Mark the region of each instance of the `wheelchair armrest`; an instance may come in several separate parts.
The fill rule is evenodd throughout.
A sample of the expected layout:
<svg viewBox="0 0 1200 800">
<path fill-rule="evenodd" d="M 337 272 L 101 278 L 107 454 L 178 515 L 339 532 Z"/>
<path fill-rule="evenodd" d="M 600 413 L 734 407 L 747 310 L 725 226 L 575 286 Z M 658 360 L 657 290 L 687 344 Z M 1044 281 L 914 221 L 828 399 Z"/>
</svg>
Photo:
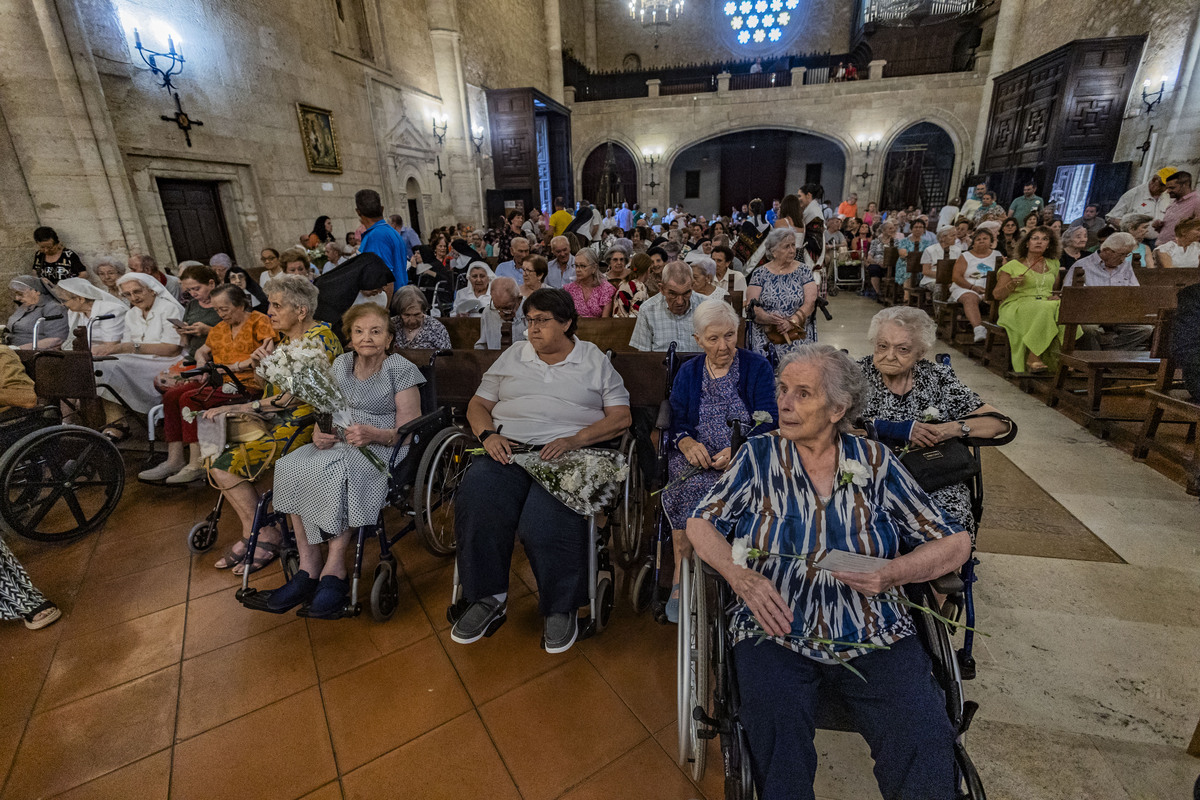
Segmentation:
<svg viewBox="0 0 1200 800">
<path fill-rule="evenodd" d="M 409 444 L 415 435 L 426 428 L 433 427 L 439 430 L 451 426 L 451 418 L 448 409 L 442 408 L 418 417 L 397 428 L 397 438 L 389 459 L 389 467 L 395 467 L 401 448 Z"/>
<path fill-rule="evenodd" d="M 93 356 L 92 359 L 93 362 L 108 361 L 114 361 L 118 360 L 117 356 Z"/>
<path fill-rule="evenodd" d="M 929 586 L 936 592 L 942 595 L 953 595 L 962 593 L 965 589 L 965 585 L 958 573 L 955 571 L 929 581 Z"/>
<path fill-rule="evenodd" d="M 664 431 L 670 428 L 672 413 L 669 399 L 664 399 L 660 405 L 655 425 L 656 429 Z"/>
</svg>

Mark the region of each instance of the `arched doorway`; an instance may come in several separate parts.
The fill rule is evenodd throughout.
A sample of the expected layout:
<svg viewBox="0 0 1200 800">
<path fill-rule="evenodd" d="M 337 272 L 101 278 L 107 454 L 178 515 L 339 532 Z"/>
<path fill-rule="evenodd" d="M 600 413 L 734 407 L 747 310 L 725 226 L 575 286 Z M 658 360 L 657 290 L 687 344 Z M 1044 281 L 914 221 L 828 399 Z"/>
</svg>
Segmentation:
<svg viewBox="0 0 1200 800">
<path fill-rule="evenodd" d="M 627 202 L 631 205 L 637 201 L 637 169 L 633 157 L 623 145 L 609 141 L 595 148 L 585 160 L 582 171 L 582 197 L 599 208 L 619 208 L 622 202 Z"/>
<path fill-rule="evenodd" d="M 767 128 L 727 134 L 695 144 L 679 153 L 670 165 L 670 206 L 682 204 L 685 210 L 704 215 L 725 214 L 757 197 L 769 208 L 772 202 L 798 190 L 804 183 L 817 183 L 825 188 L 825 197 L 836 205 L 843 189 L 846 164 L 844 152 L 836 142 L 817 135 Z"/>
<path fill-rule="evenodd" d="M 912 205 L 927 211 L 933 208 L 939 208 L 946 203 L 950 192 L 955 156 L 955 148 L 949 135 L 939 126 L 930 122 L 920 122 L 909 127 L 896 137 L 888 151 L 885 161 L 881 199 L 881 209 L 902 209 Z"/>
<path fill-rule="evenodd" d="M 406 202 L 406 223 L 424 240 L 422 229 L 423 221 L 421 210 L 421 190 L 419 184 L 415 178 L 410 177 L 406 182 L 405 188 Z"/>
</svg>

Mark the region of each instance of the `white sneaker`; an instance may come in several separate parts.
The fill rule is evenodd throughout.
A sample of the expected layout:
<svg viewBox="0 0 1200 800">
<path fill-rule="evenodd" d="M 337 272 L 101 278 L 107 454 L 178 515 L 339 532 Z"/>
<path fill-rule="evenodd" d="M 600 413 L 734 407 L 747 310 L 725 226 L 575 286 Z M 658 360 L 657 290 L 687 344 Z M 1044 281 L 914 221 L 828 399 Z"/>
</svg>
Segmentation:
<svg viewBox="0 0 1200 800">
<path fill-rule="evenodd" d="M 981 343 L 986 339 L 987 329 L 981 325 L 973 328 L 974 336 L 974 343 Z"/>
<path fill-rule="evenodd" d="M 142 481 L 161 481 L 177 473 L 180 467 L 164 462 L 155 467 L 139 472 L 137 478 Z"/>
<path fill-rule="evenodd" d="M 206 472 L 203 464 L 188 464 L 180 471 L 165 480 L 166 484 L 170 485 L 187 484 L 201 479 L 205 476 Z"/>
</svg>

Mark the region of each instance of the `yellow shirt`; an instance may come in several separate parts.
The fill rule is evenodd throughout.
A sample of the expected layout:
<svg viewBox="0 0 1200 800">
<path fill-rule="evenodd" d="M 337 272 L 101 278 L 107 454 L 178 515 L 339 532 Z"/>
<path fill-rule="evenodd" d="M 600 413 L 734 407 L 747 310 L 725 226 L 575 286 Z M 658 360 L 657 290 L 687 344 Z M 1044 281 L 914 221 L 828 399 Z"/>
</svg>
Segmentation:
<svg viewBox="0 0 1200 800">
<path fill-rule="evenodd" d="M 562 235 L 568 226 L 574 219 L 574 215 L 570 212 L 564 209 L 559 209 L 552 214 L 549 221 L 550 227 L 554 236 Z"/>
<path fill-rule="evenodd" d="M 27 373 L 17 353 L 9 347 L 0 345 L 0 412 L 6 411 L 12 405 L 29 408 L 37 404 L 34 392 L 34 382 Z"/>
</svg>

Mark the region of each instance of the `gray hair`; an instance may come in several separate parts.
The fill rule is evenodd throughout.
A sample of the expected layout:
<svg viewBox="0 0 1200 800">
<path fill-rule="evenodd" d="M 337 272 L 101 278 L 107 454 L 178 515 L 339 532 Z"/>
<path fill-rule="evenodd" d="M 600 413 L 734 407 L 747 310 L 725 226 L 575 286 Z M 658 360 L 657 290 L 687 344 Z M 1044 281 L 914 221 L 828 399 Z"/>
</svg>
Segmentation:
<svg viewBox="0 0 1200 800">
<path fill-rule="evenodd" d="M 923 358 L 934 346 L 936 341 L 936 323 L 925 311 L 909 306 L 896 305 L 879 311 L 871 320 L 868 331 L 868 340 L 874 345 L 878 340 L 881 327 L 886 324 L 896 325 L 909 333 L 913 340 L 917 359 Z"/>
<path fill-rule="evenodd" d="M 1125 232 L 1116 232 L 1107 237 L 1100 246 L 1100 250 L 1109 250 L 1115 252 L 1125 251 L 1130 252 L 1137 248 L 1138 244 L 1137 240 L 1129 233 Z"/>
<path fill-rule="evenodd" d="M 209 266 L 222 266 L 228 269 L 233 265 L 230 256 L 224 253 L 217 253 L 210 258 L 209 262 Z"/>
<path fill-rule="evenodd" d="M 767 237 L 764 244 L 765 251 L 772 259 L 774 256 L 774 251 L 789 238 L 796 242 L 796 232 L 790 228 L 774 228 Z"/>
<path fill-rule="evenodd" d="M 722 299 L 702 301 L 693 314 L 693 327 L 696 335 L 700 336 L 712 326 L 731 327 L 736 331 L 741 321 L 733 307 Z"/>
<path fill-rule="evenodd" d="M 800 345 L 782 357 L 777 373 L 777 393 L 779 388 L 779 378 L 791 364 L 814 364 L 820 368 L 822 390 L 828 404 L 843 411 L 843 415 L 835 425 L 839 432 L 848 432 L 862 414 L 869 387 L 863 371 L 849 355 L 827 344 L 806 343 Z"/>
<path fill-rule="evenodd" d="M 91 260 L 91 266 L 93 270 L 102 265 L 107 265 L 112 267 L 117 271 L 118 276 L 126 273 L 128 269 L 126 258 L 119 256 L 107 254 L 95 255 Z"/>
<path fill-rule="evenodd" d="M 707 274 L 710 279 L 715 277 L 716 267 L 715 261 L 709 257 L 705 256 L 696 258 L 692 261 L 691 266 L 701 268 Z"/>
<path fill-rule="evenodd" d="M 396 313 L 403 314 L 405 310 L 418 305 L 423 313 L 428 311 L 429 303 L 423 292 L 416 285 L 409 284 L 396 291 L 393 298 L 392 307 Z"/>
<path fill-rule="evenodd" d="M 1126 232 L 1131 232 L 1138 227 L 1153 220 L 1151 216 L 1140 214 L 1130 214 L 1122 218 L 1121 223 L 1121 231 Z"/>
<path fill-rule="evenodd" d="M 552 238 L 549 244 L 550 248 L 554 248 L 557 244 L 566 244 L 569 246 L 570 242 L 565 235 L 559 235 Z"/>
<path fill-rule="evenodd" d="M 1073 225 L 1064 230 L 1060 238 L 1060 241 L 1066 241 L 1078 231 L 1083 231 L 1087 232 L 1087 228 L 1082 225 Z"/>
<path fill-rule="evenodd" d="M 692 280 L 692 275 L 690 266 L 680 261 L 672 261 L 664 266 L 662 274 L 662 284 L 670 283 L 676 285 L 686 284 L 690 287 Z"/>
<path fill-rule="evenodd" d="M 502 276 L 492 280 L 490 287 L 490 295 L 494 301 L 498 294 L 502 295 L 506 293 L 511 297 L 520 297 L 520 291 L 514 279 Z"/>
<path fill-rule="evenodd" d="M 589 247 L 582 247 L 579 251 L 575 253 L 575 261 L 577 266 L 581 260 L 584 261 L 586 266 L 590 266 L 599 271 L 600 265 L 600 261 L 594 250 Z"/>
<path fill-rule="evenodd" d="M 633 252 L 633 245 L 631 240 L 627 238 L 619 238 L 612 243 L 604 255 L 606 259 L 614 252 L 623 252 L 627 259 L 631 257 Z"/>
<path fill-rule="evenodd" d="M 268 298 L 279 296 L 279 302 L 306 309 L 308 320 L 313 321 L 318 299 L 318 289 L 311 281 L 300 275 L 283 274 L 272 280 L 267 291 Z"/>
</svg>

